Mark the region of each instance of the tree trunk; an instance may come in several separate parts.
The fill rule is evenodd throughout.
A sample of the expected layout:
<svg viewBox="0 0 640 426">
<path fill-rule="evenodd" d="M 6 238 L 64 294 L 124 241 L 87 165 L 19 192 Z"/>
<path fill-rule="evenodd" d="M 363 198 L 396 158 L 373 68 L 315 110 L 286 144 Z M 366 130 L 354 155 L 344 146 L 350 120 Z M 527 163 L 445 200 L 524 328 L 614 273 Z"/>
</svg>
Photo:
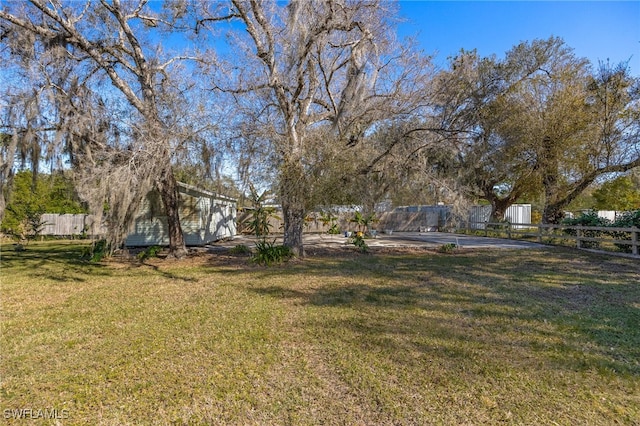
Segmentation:
<svg viewBox="0 0 640 426">
<path fill-rule="evenodd" d="M 0 184 L 0 224 L 3 220 L 6 207 L 6 204 L 5 189 L 3 184 Z"/>
<path fill-rule="evenodd" d="M 305 213 L 304 209 L 299 208 L 299 203 L 293 202 L 285 202 L 284 197 L 282 202 L 284 225 L 284 245 L 290 248 L 295 256 L 304 258 L 305 254 L 302 238 L 304 223 Z"/>
<path fill-rule="evenodd" d="M 492 208 L 490 218 L 490 222 L 500 222 L 505 220 L 505 215 L 508 208 L 515 203 L 521 194 L 520 188 L 513 188 L 508 194 L 501 198 L 494 192 L 494 183 L 488 182 L 483 189 L 483 198 L 489 202 Z"/>
<path fill-rule="evenodd" d="M 506 219 L 505 218 L 506 210 L 514 203 L 509 199 L 503 199 L 495 198 L 491 201 L 492 211 L 490 219 L 491 222 L 500 222 Z"/>
<path fill-rule="evenodd" d="M 0 223 L 3 221 L 6 207 L 7 199 L 12 182 L 13 163 L 15 158 L 15 154 L 17 149 L 18 140 L 17 131 L 14 129 L 14 134 L 10 136 L 6 134 L 0 134 L 0 142 L 6 147 L 5 156 L 0 158 L 0 173 L 3 173 L 0 177 Z"/>
<path fill-rule="evenodd" d="M 542 162 L 543 177 L 542 181 L 545 195 L 545 203 L 543 213 L 542 222 L 546 224 L 555 224 L 560 222 L 564 216 L 562 209 L 565 205 L 558 201 L 559 191 L 558 185 L 559 179 L 559 161 L 556 147 L 553 139 L 547 136 L 543 137 L 542 147 L 543 151 Z"/>
<path fill-rule="evenodd" d="M 187 251 L 183 233 L 180 222 L 179 211 L 179 195 L 177 183 L 170 167 L 169 169 L 165 171 L 158 184 L 158 187 L 167 219 L 169 238 L 169 258 L 182 258 L 187 255 Z"/>
<path fill-rule="evenodd" d="M 305 252 L 302 238 L 305 219 L 305 196 L 304 171 L 302 165 L 299 161 L 290 160 L 286 162 L 281 171 L 280 193 L 283 212 L 284 230 L 284 245 L 290 248 L 295 256 L 300 257 L 305 257 Z"/>
<path fill-rule="evenodd" d="M 547 224 L 557 224 L 561 222 L 564 217 L 564 213 L 563 208 L 565 207 L 565 203 L 551 203 L 553 204 L 546 203 L 543 212 L 542 223 Z"/>
</svg>

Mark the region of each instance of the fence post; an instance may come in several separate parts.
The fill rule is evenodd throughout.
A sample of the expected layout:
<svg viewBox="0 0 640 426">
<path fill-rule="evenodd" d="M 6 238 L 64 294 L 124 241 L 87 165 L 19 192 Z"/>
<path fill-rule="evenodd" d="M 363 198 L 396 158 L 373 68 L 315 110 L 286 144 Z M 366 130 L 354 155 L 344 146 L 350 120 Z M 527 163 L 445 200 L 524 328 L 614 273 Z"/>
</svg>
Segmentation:
<svg viewBox="0 0 640 426">
<path fill-rule="evenodd" d="M 582 231 L 581 227 L 577 227 L 577 233 L 576 231 L 577 238 L 576 243 L 577 241 L 577 248 L 582 248 L 582 239 L 581 241 L 582 235 Z"/>
<path fill-rule="evenodd" d="M 639 239 L 640 229 L 634 226 L 633 228 L 632 226 L 632 253 L 637 256 L 640 254 L 639 247 L 639 243 L 640 243 Z"/>
<path fill-rule="evenodd" d="M 538 225 L 537 238 L 538 243 L 542 243 L 542 227 L 539 223 Z"/>
<path fill-rule="evenodd" d="M 511 226 L 512 226 L 510 222 L 508 222 L 507 225 L 507 235 L 508 239 L 511 239 Z"/>
</svg>

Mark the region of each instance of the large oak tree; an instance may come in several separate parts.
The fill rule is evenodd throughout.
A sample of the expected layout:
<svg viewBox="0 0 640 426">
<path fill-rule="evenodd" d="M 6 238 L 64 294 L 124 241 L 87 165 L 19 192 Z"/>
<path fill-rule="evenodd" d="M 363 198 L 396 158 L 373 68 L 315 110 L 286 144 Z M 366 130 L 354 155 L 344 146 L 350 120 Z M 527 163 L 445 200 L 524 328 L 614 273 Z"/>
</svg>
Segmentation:
<svg viewBox="0 0 640 426">
<path fill-rule="evenodd" d="M 176 67 L 182 56 L 164 52 L 162 40 L 175 28 L 175 17 L 184 12 L 179 8 L 165 12 L 143 0 L 134 2 L 116 0 L 93 2 L 50 2 L 31 0 L 27 2 L 6 2 L 0 11 L 0 22 L 3 38 L 32 43 L 35 50 L 46 52 L 56 51 L 55 61 L 49 62 L 49 67 L 66 68 L 70 63 L 74 69 L 70 79 L 78 96 L 73 96 L 63 87 L 50 86 L 59 94 L 58 101 L 67 105 L 63 119 L 87 117 L 87 109 L 97 105 L 128 128 L 127 134 L 118 133 L 122 140 L 106 137 L 104 131 L 90 134 L 80 128 L 70 131 L 68 126 L 59 126 L 58 131 L 65 131 L 71 140 L 83 140 L 79 133 L 84 133 L 84 142 L 79 152 L 95 185 L 102 188 L 102 195 L 111 194 L 108 199 L 115 244 L 124 238 L 138 206 L 148 190 L 154 187 L 160 192 L 167 219 L 171 256 L 181 257 L 187 254 L 179 219 L 178 192 L 172 165 L 178 145 L 184 144 L 184 136 L 179 133 L 180 100 L 186 86 L 176 80 Z"/>
<path fill-rule="evenodd" d="M 271 162 L 276 168 L 279 199 L 283 207 L 284 243 L 300 256 L 304 255 L 302 236 L 305 214 L 311 206 L 319 172 L 318 168 L 328 157 L 319 154 L 341 153 L 334 161 L 346 161 L 358 154 L 356 148 L 379 123 L 419 113 L 429 95 L 430 71 L 428 60 L 409 46 L 398 43 L 395 37 L 395 7 L 392 3 L 376 1 L 308 1 L 287 3 L 234 0 L 226 11 L 214 10 L 204 22 L 230 16 L 234 22 L 230 27 L 234 48 L 231 59 L 225 68 L 227 73 L 214 79 L 220 91 L 234 96 L 244 129 L 270 146 Z M 338 149 L 325 149 L 331 145 Z"/>
<path fill-rule="evenodd" d="M 640 165 L 638 81 L 630 76 L 626 66 L 612 67 L 605 63 L 594 71 L 586 60 L 576 57 L 560 38 L 551 38 L 520 44 L 507 53 L 504 59 L 478 57 L 474 52 L 464 52 L 453 60 L 449 69 L 438 76 L 440 100 L 437 112 L 443 127 L 451 132 L 458 146 L 458 155 L 452 160 L 461 179 L 467 182 L 472 194 L 491 202 L 493 219 L 502 219 L 507 208 L 521 198 L 542 198 L 544 203 L 543 222 L 556 223 L 563 217 L 563 209 L 599 177 L 609 173 L 626 171 Z"/>
</svg>

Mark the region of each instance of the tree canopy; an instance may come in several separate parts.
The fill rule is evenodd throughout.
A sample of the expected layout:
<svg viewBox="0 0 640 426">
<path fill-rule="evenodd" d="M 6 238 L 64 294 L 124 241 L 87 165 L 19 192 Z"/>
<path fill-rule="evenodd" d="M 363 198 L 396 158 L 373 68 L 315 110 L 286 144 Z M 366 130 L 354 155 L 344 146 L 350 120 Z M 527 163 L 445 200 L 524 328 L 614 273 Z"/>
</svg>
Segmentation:
<svg viewBox="0 0 640 426">
<path fill-rule="evenodd" d="M 20 171 L 14 176 L 10 190 L 11 196 L 8 201 L 5 216 L 1 224 L 2 232 L 20 236 L 24 235 L 27 231 L 27 223 L 29 219 L 47 213 L 69 214 L 86 213 L 87 209 L 80 201 L 71 179 L 62 173 L 58 172 L 49 175 L 41 174 L 35 176 L 30 169 Z"/>
<path fill-rule="evenodd" d="M 595 208 L 601 210 L 632 211 L 640 209 L 640 183 L 634 181 L 631 176 L 625 175 L 605 182 L 593 191 L 592 195 L 595 200 Z"/>
<path fill-rule="evenodd" d="M 227 10 L 214 9 L 211 14 L 214 20 L 227 15 L 241 26 L 243 31 L 232 28 L 231 38 L 239 48 L 228 62 L 218 62 L 219 71 L 226 71 L 226 79 L 212 77 L 218 91 L 231 96 L 236 100 L 238 120 L 244 131 L 240 142 L 253 146 L 256 140 L 267 144 L 270 162 L 277 180 L 278 193 L 284 216 L 284 243 L 298 255 L 303 255 L 302 235 L 305 213 L 318 198 L 318 183 L 323 180 L 323 169 L 329 162 L 346 161 L 359 155 L 357 145 L 366 143 L 366 135 L 379 123 L 417 114 L 426 103 L 429 92 L 429 60 L 411 47 L 396 41 L 395 21 L 396 11 L 391 3 L 373 1 L 351 2 L 297 2 L 289 3 L 232 1 Z"/>
<path fill-rule="evenodd" d="M 100 215 L 102 203 L 109 203 L 110 242 L 112 246 L 120 244 L 126 235 L 142 200 L 150 189 L 156 188 L 161 196 L 167 218 L 171 255 L 179 257 L 186 253 L 178 212 L 178 195 L 173 166 L 194 141 L 202 141 L 211 123 L 202 124 L 197 113 L 206 110 L 196 97 L 187 96 L 195 87 L 194 82 L 187 80 L 182 61 L 199 59 L 185 54 L 164 49 L 163 39 L 186 28 L 181 19 L 185 16 L 179 4 L 171 2 L 159 8 L 145 2 L 114 1 L 88 2 L 47 2 L 33 0 L 26 2 L 4 4 L 0 12 L 3 41 L 8 47 L 10 57 L 20 65 L 36 66 L 44 77 L 38 84 L 38 92 L 45 93 L 53 106 L 40 113 L 40 117 L 50 117 L 51 127 L 38 129 L 58 141 L 62 141 L 76 172 L 79 192 L 90 203 L 94 212 Z M 25 104 L 25 97 L 17 97 L 13 86 L 11 94 L 17 103 Z M 11 120 L 13 128 L 21 131 L 19 121 Z M 25 140 L 39 141 L 23 131 Z"/>
<path fill-rule="evenodd" d="M 439 71 L 411 41 L 398 39 L 396 4 L 374 0 L 360 1 L 293 2 L 232 0 L 224 2 L 170 1 L 159 4 L 142 1 L 54 2 L 30 1 L 4 3 L 0 11 L 0 53 L 5 63 L 0 158 L 0 219 L 17 165 L 28 165 L 36 174 L 42 161 L 69 172 L 80 196 L 94 214 L 102 215 L 108 203 L 109 242 L 114 248 L 123 241 L 147 192 L 158 190 L 168 222 L 171 255 L 179 257 L 186 253 L 179 217 L 176 178 L 241 195 L 252 184 L 273 189 L 283 210 L 285 244 L 303 256 L 302 234 L 306 212 L 319 206 L 336 203 L 362 204 L 367 210 L 383 199 L 463 203 L 484 199 L 492 205 L 494 219 L 499 219 L 510 205 L 524 198 L 541 202 L 544 222 L 557 222 L 572 201 L 607 176 L 640 168 L 640 82 L 624 64 L 589 64 L 559 38 L 521 42 L 503 56 L 480 57 L 476 51 L 462 51 Z M 593 198 L 605 204 L 606 192 L 629 191 L 622 177 L 595 190 Z M 221 170 L 234 170 L 239 180 L 226 179 Z"/>
<path fill-rule="evenodd" d="M 501 218 L 508 207 L 522 197 L 543 198 L 543 222 L 557 222 L 563 217 L 563 209 L 599 177 L 614 172 L 624 172 L 640 165 L 640 109 L 637 77 L 633 78 L 625 65 L 600 64 L 594 71 L 585 60 L 576 57 L 560 38 L 521 43 L 507 53 L 504 59 L 481 58 L 474 52 L 463 52 L 451 62 L 450 68 L 437 76 L 441 93 L 437 110 L 441 123 L 455 135 L 458 155 L 452 158 L 452 169 L 461 173 L 460 178 L 467 183 L 470 194 L 491 202 L 494 218 Z"/>
</svg>

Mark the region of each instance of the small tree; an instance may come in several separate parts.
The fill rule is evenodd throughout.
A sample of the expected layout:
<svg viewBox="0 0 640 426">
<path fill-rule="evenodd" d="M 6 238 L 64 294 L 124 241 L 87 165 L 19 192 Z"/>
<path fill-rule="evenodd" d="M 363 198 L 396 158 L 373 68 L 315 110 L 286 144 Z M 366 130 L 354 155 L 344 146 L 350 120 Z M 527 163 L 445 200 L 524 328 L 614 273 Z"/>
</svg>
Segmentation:
<svg viewBox="0 0 640 426">
<path fill-rule="evenodd" d="M 321 213 L 320 220 L 324 227 L 329 227 L 327 234 L 336 234 L 340 233 L 337 223 L 338 217 L 333 214 L 332 212 L 328 211 L 322 211 Z"/>
<path fill-rule="evenodd" d="M 355 211 L 353 218 L 349 220 L 351 223 L 355 223 L 357 227 L 357 231 L 365 236 L 369 231 L 369 226 L 378 221 L 376 217 L 375 218 L 375 213 L 364 214 L 359 211 Z"/>
<path fill-rule="evenodd" d="M 271 227 L 270 218 L 280 219 L 275 214 L 276 209 L 273 207 L 265 206 L 264 204 L 269 194 L 269 190 L 265 190 L 262 194 L 258 193 L 254 186 L 250 183 L 250 192 L 252 205 L 251 216 L 246 225 L 252 234 L 259 238 L 265 239 L 271 232 Z"/>
<path fill-rule="evenodd" d="M 46 222 L 42 218 L 43 213 L 44 215 L 44 210 L 40 208 L 38 209 L 27 209 L 25 222 L 26 220 L 27 238 L 29 240 L 34 240 L 38 238 L 44 229 Z"/>
<path fill-rule="evenodd" d="M 10 234 L 19 235 L 24 233 L 29 234 L 35 229 L 29 224 L 35 224 L 43 213 L 73 214 L 86 212 L 85 208 L 79 203 L 77 194 L 71 180 L 62 173 L 55 173 L 51 175 L 39 174 L 34 176 L 32 170 L 24 170 L 16 173 L 12 180 L 12 184 L 9 188 L 9 197 L 5 216 L 1 226 L 2 231 Z"/>
<path fill-rule="evenodd" d="M 608 210 L 627 211 L 640 209 L 640 188 L 634 186 L 634 182 L 630 176 L 620 176 L 615 179 L 605 182 L 591 194 L 596 201 L 595 208 L 602 210 Z"/>
</svg>

